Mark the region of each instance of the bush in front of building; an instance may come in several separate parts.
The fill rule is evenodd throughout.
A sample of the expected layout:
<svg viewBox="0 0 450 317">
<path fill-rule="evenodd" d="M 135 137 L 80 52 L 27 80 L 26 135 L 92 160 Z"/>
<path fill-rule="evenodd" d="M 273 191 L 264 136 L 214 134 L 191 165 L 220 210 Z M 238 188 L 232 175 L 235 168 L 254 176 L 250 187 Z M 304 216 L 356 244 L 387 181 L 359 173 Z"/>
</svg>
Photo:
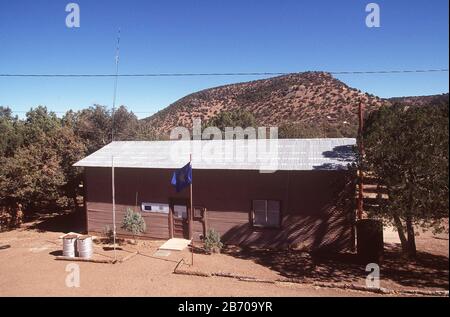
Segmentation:
<svg viewBox="0 0 450 317">
<path fill-rule="evenodd" d="M 114 232 L 110 227 L 109 225 L 106 225 L 103 230 L 103 235 L 105 238 L 105 242 L 109 244 L 113 243 L 114 239 Z"/>
<path fill-rule="evenodd" d="M 131 208 L 128 208 L 123 220 L 121 228 L 133 234 L 133 238 L 136 242 L 136 236 L 146 231 L 146 224 L 141 214 L 138 212 L 133 211 Z"/>
<path fill-rule="evenodd" d="M 204 240 L 204 246 L 205 250 L 209 253 L 220 253 L 221 250 L 223 246 L 223 243 L 221 242 L 221 238 L 219 233 L 213 229 L 209 229 Z"/>
</svg>

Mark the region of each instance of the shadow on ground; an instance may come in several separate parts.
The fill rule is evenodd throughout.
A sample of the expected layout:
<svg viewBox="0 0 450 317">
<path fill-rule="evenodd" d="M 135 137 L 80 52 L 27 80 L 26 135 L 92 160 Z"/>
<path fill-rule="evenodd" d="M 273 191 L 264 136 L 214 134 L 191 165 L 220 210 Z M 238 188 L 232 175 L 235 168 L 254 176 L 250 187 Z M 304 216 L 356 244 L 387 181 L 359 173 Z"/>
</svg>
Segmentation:
<svg viewBox="0 0 450 317">
<path fill-rule="evenodd" d="M 278 272 L 282 277 L 303 279 L 306 281 L 348 283 L 363 282 L 368 274 L 365 270 L 366 264 L 362 264 L 356 254 L 351 253 L 329 254 L 311 254 L 300 251 L 249 249 L 227 246 L 222 253 L 242 259 L 249 259 L 259 264 Z M 387 244 L 383 260 L 380 266 L 380 277 L 382 281 L 389 280 L 404 287 L 449 289 L 449 261 L 447 257 L 424 252 L 419 252 L 416 260 L 405 259 L 401 254 L 399 245 Z"/>
<path fill-rule="evenodd" d="M 73 210 L 63 211 L 64 212 L 41 214 L 37 214 L 31 222 L 33 222 L 28 227 L 28 229 L 35 230 L 42 232 L 66 232 L 64 233 L 72 232 L 83 233 L 85 230 L 85 219 L 82 210 L 78 209 Z"/>
<path fill-rule="evenodd" d="M 352 253 L 326 254 L 315 253 L 311 254 L 302 251 L 286 250 L 272 250 L 252 248 L 243 248 L 231 246 L 225 246 L 223 253 L 234 257 L 253 261 L 277 272 L 283 277 L 304 279 L 306 281 L 349 283 L 363 282 L 368 273 L 365 271 L 366 263 L 362 264 L 356 254 Z M 389 280 L 404 287 L 449 289 L 449 259 L 445 256 L 419 251 L 416 260 L 410 260 L 402 256 L 400 244 L 385 244 L 385 256 L 380 266 L 381 281 Z M 27 228 L 43 232 L 85 232 L 85 221 L 82 210 L 77 210 L 58 213 L 39 214 Z"/>
</svg>

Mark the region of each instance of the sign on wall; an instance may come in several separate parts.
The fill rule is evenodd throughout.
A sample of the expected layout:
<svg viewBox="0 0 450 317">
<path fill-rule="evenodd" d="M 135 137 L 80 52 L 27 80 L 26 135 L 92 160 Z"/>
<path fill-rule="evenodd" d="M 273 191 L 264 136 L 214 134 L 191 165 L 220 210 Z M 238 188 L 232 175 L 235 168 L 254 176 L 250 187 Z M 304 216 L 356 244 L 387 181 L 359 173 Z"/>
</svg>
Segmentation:
<svg viewBox="0 0 450 317">
<path fill-rule="evenodd" d="M 169 212 L 169 206 L 168 204 L 156 203 L 145 203 L 145 202 L 141 204 L 141 208 L 142 212 L 159 213 L 168 214 Z"/>
</svg>

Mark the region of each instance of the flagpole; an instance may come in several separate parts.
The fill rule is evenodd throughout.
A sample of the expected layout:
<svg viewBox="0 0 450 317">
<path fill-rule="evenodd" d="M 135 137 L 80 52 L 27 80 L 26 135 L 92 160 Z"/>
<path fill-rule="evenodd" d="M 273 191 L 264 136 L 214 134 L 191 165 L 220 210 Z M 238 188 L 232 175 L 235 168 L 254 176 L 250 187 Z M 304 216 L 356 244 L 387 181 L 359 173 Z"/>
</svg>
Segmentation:
<svg viewBox="0 0 450 317">
<path fill-rule="evenodd" d="M 112 177 L 112 206 L 113 216 L 113 242 L 114 256 L 114 260 L 116 260 L 116 213 L 115 194 L 115 173 L 114 160 L 114 156 L 111 157 Z"/>
<path fill-rule="evenodd" d="M 189 223 L 190 221 L 189 229 L 189 233 L 191 241 L 191 260 L 192 266 L 194 263 L 194 246 L 193 227 L 193 221 L 194 217 L 193 216 L 194 212 L 193 205 L 193 187 L 192 182 L 193 184 L 193 180 L 192 173 L 193 175 L 192 162 L 192 154 L 190 154 L 191 175 L 190 190 L 190 208 Z"/>
</svg>

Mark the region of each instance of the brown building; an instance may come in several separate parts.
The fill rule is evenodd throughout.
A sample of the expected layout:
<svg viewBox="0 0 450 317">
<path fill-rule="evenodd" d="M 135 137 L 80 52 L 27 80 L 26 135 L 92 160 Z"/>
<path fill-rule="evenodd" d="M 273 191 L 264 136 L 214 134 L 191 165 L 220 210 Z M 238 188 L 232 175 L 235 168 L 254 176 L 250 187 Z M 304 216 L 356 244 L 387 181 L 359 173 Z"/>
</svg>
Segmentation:
<svg viewBox="0 0 450 317">
<path fill-rule="evenodd" d="M 210 229 L 214 229 L 220 233 L 224 242 L 229 244 L 250 245 L 273 248 L 302 247 L 312 249 L 329 248 L 336 251 L 353 247 L 354 197 L 355 192 L 354 175 L 346 166 L 354 161 L 354 139 L 291 139 L 269 141 L 269 145 L 263 143 L 267 140 L 249 141 L 169 141 L 147 142 L 113 142 L 74 165 L 85 167 L 85 194 L 87 221 L 87 232 L 92 233 L 103 233 L 107 225 L 112 229 L 112 165 L 114 165 L 116 220 L 119 235 L 127 235 L 120 227 L 125 211 L 129 208 L 140 211 L 146 221 L 147 229 L 143 237 L 159 239 L 174 237 L 189 238 L 190 233 L 196 241 Z M 190 214 L 190 192 L 189 187 L 178 193 L 170 183 L 174 171 L 188 162 L 192 152 L 193 179 L 192 190 L 194 213 Z"/>
</svg>

